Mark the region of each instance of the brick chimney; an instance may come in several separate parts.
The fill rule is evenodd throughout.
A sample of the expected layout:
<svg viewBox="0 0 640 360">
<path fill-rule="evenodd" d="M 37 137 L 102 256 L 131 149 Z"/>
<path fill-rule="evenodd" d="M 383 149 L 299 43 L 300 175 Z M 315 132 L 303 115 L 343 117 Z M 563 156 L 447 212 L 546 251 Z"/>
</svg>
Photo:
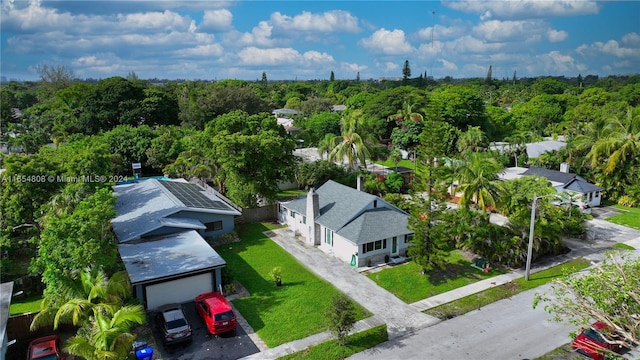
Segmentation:
<svg viewBox="0 0 640 360">
<path fill-rule="evenodd" d="M 309 245 L 320 245 L 320 230 L 319 226 L 315 223 L 315 219 L 319 216 L 319 195 L 315 191 L 315 190 L 312 186 L 307 194 L 306 211 L 306 223 L 308 231 L 307 237 L 307 241 Z"/>
</svg>

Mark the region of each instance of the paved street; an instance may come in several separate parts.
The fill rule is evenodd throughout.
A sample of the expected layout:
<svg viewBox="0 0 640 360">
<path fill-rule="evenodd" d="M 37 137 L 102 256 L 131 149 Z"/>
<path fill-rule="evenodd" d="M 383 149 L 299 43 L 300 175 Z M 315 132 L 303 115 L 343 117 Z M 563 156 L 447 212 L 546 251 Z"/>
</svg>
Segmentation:
<svg viewBox="0 0 640 360">
<path fill-rule="evenodd" d="M 454 359 L 458 360 L 499 359 L 529 359 L 539 356 L 568 342 L 568 333 L 575 330 L 572 326 L 546 321 L 550 316 L 542 308 L 532 309 L 532 303 L 535 291 L 529 291 L 517 295 L 510 299 L 503 300 L 466 314 L 420 330 L 410 335 L 392 340 L 348 358 L 353 360 L 386 359 L 416 359 L 445 360 Z M 535 290 L 540 292 L 550 289 L 549 284 Z"/>
</svg>

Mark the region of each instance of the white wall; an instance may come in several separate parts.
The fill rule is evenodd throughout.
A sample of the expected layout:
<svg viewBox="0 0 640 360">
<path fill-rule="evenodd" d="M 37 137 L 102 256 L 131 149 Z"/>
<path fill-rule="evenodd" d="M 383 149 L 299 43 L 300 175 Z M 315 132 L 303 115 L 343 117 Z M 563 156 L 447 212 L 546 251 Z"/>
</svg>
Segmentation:
<svg viewBox="0 0 640 360">
<path fill-rule="evenodd" d="M 334 232 L 332 239 L 332 244 L 330 245 L 325 242 L 325 227 L 321 226 L 321 244 L 319 247 L 322 251 L 326 253 L 336 257 L 350 264 L 352 256 L 358 252 L 358 249 L 356 245 L 350 241 L 347 240 Z"/>
</svg>

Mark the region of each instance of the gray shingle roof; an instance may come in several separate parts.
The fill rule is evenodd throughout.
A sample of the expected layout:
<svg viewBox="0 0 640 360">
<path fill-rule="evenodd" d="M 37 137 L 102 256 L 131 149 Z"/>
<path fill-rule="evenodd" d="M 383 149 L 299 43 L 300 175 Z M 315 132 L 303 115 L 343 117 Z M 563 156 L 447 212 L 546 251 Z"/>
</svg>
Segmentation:
<svg viewBox="0 0 640 360">
<path fill-rule="evenodd" d="M 194 230 L 181 232 L 151 239 L 147 241 L 131 243 L 122 243 L 117 246 L 131 281 L 134 285 L 164 278 L 177 276 L 222 266 L 227 264 L 214 249 Z"/>
<path fill-rule="evenodd" d="M 150 179 L 136 183 L 114 186 L 113 190 L 118 196 L 115 207 L 118 215 L 111 221 L 114 231 L 120 243 L 138 239 L 148 233 L 164 226 L 163 222 L 171 222 L 175 226 L 194 229 L 201 228 L 197 220 L 167 219 L 171 215 L 183 210 L 188 210 L 197 212 L 236 215 L 241 215 L 240 212 L 230 207 L 224 210 L 216 209 L 191 208 L 186 206 L 156 179 Z M 209 199 L 222 200 L 203 190 L 201 194 Z M 175 184 L 183 184 L 190 187 L 195 185 L 182 181 L 176 181 Z"/>
<path fill-rule="evenodd" d="M 366 211 L 336 233 L 357 244 L 367 243 L 372 241 L 414 233 L 408 227 L 408 216 L 394 209 L 384 208 L 377 208 Z"/>
<path fill-rule="evenodd" d="M 319 197 L 320 216 L 316 218 L 315 222 L 328 228 L 350 240 L 357 243 L 362 239 L 380 239 L 384 238 L 383 234 L 388 234 L 388 237 L 412 233 L 407 227 L 408 221 L 408 214 L 388 203 L 378 197 L 329 180 L 315 191 Z M 300 214 L 306 215 L 306 197 L 287 202 L 283 206 Z M 377 209 L 366 209 L 375 199 L 378 203 Z"/>
<path fill-rule="evenodd" d="M 581 193 L 587 193 L 595 191 L 600 191 L 605 188 L 590 183 L 579 178 L 577 178 L 572 180 L 568 183 L 563 186 L 563 188 L 569 190 Z"/>
<path fill-rule="evenodd" d="M 573 173 L 567 173 L 555 170 L 546 169 L 542 168 L 531 167 L 525 171 L 522 175 L 535 176 L 541 176 L 546 178 L 550 181 L 565 184 L 574 179 L 577 175 Z"/>
</svg>

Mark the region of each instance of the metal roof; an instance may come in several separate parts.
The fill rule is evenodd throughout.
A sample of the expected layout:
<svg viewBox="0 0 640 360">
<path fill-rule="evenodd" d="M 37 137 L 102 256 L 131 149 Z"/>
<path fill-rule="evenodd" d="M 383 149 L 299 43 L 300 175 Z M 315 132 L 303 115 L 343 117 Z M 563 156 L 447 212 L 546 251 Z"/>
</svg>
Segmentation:
<svg viewBox="0 0 640 360">
<path fill-rule="evenodd" d="M 176 277 L 187 274 L 227 265 L 224 260 L 194 229 L 147 240 L 142 242 L 122 243 L 118 245 L 120 255 L 133 285 L 164 279 Z"/>
<path fill-rule="evenodd" d="M 168 220 L 172 215 L 184 210 L 206 213 L 222 214 L 234 216 L 241 215 L 241 213 L 210 193 L 195 184 L 191 184 L 183 180 L 169 181 L 150 179 L 138 183 L 119 185 L 112 188 L 117 197 L 115 208 L 118 214 L 111 222 L 115 233 L 120 243 L 138 239 L 155 230 L 169 223 L 185 228 L 201 228 L 197 220 L 188 220 L 175 218 Z"/>
</svg>

